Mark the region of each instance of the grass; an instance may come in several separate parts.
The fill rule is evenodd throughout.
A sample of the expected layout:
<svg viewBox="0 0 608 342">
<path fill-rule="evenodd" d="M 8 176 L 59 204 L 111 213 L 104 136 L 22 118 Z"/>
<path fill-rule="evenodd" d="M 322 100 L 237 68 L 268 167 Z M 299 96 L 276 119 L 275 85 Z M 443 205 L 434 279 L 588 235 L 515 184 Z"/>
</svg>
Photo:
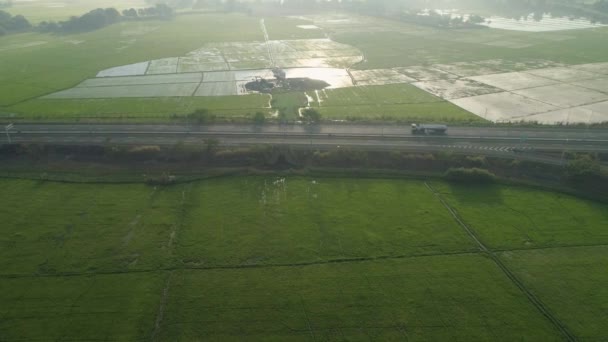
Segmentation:
<svg viewBox="0 0 608 342">
<path fill-rule="evenodd" d="M 189 341 L 200 339 L 217 341 L 236 340 L 292 341 L 331 340 L 353 341 L 364 340 L 400 341 L 405 340 L 481 340 L 506 341 L 523 339 L 538 340 L 559 340 L 552 329 L 499 270 L 487 258 L 471 255 L 456 256 L 443 256 L 337 265 L 332 264 L 295 268 L 270 268 L 255 270 L 229 270 L 189 271 L 176 273 L 172 283 L 173 295 L 169 297 L 162 336 L 164 340 Z"/>
<path fill-rule="evenodd" d="M 369 27 L 363 26 L 359 30 L 334 34 L 332 38 L 339 42 L 355 46 L 364 53 L 366 60 L 355 67 L 359 69 L 369 69 L 425 65 L 440 63 L 468 62 L 495 59 L 510 61 L 523 61 L 533 59 L 541 59 L 570 64 L 577 64 L 607 61 L 608 49 L 608 29 L 577 30 L 564 32 L 533 33 L 490 29 L 472 29 L 452 30 L 438 29 L 377 19 Z M 513 47 L 504 47 L 492 45 L 496 42 L 511 43 Z M 370 29 L 377 26 L 385 27 L 383 31 Z"/>
<path fill-rule="evenodd" d="M 443 211 L 439 202 L 418 182 L 371 181 L 365 180 L 324 180 L 314 181 L 303 179 L 293 180 L 244 178 L 219 180 L 198 185 L 189 201 L 189 214 L 177 240 L 180 257 L 184 263 L 195 265 L 230 265 L 316 262 L 325 260 L 414 255 L 436 253 L 474 251 L 474 247 L 462 231 L 456 227 L 447 212 Z M 226 255 L 225 248 L 235 249 L 233 253 Z"/>
<path fill-rule="evenodd" d="M 257 176 L 213 179 L 165 187 L 136 184 L 70 184 L 39 181 L 0 179 L 0 219 L 0 340 L 183 340 L 361 340 L 560 340 L 558 332 L 515 285 L 477 246 L 422 181 Z M 542 191 L 495 185 L 484 189 L 433 182 L 433 186 L 523 283 L 579 339 L 600 340 L 607 334 L 602 322 L 607 301 L 602 285 L 608 256 L 605 246 L 606 205 Z M 531 219 L 536 223 L 533 247 L 521 243 L 522 231 L 510 227 Z M 570 247 L 584 244 L 604 244 L 596 247 Z M 576 214 L 577 226 L 570 222 Z"/>
<path fill-rule="evenodd" d="M 608 291 L 604 285 L 608 280 L 605 271 L 608 267 L 608 247 L 604 246 L 549 249 L 543 249 L 527 251 L 506 252 L 501 254 L 501 258 L 521 277 L 526 285 L 538 296 L 544 299 L 558 317 L 582 340 L 592 341 L 605 339 L 607 335 L 605 322 L 606 312 L 608 308 Z"/>
<path fill-rule="evenodd" d="M 4 341 L 42 341 L 55 340 L 92 341 L 96 340 L 147 341 L 151 339 L 160 293 L 164 284 L 165 275 L 161 273 L 123 274 L 65 277 L 44 277 L 4 278 L 0 280 L 0 339 Z"/>
<path fill-rule="evenodd" d="M 266 27 L 270 40 L 281 40 L 304 39 L 317 39 L 326 38 L 326 37 L 323 31 L 318 29 L 317 30 L 303 29 L 296 26 L 301 25 L 311 25 L 311 21 L 282 17 L 269 17 L 264 19 Z"/>
<path fill-rule="evenodd" d="M 224 117 L 245 117 L 250 113 L 258 111 L 268 111 L 269 99 L 268 95 L 248 95 L 244 96 L 156 98 L 89 99 L 85 100 L 70 100 L 38 99 L 21 103 L 10 108 L 10 113 L 13 113 L 13 118 L 20 119 L 45 119 L 49 120 L 74 119 L 93 119 L 124 118 L 157 119 L 180 118 L 198 108 L 205 108 L 217 115 Z"/>
<path fill-rule="evenodd" d="M 321 98 L 321 102 L 315 103 L 325 119 L 387 119 L 432 122 L 474 121 L 483 122 L 486 121 L 450 103 L 409 84 L 395 84 L 393 85 L 367 86 L 348 88 L 330 89 L 319 93 L 319 97 L 311 96 L 316 99 Z"/>
<path fill-rule="evenodd" d="M 484 242 L 494 249 L 518 249 L 569 246 L 596 244 L 608 244 L 608 213 L 605 206 L 589 201 L 584 201 L 556 193 L 538 191 L 530 189 L 517 187 L 485 186 L 443 185 L 440 189 L 448 202 L 479 235 Z"/>
<path fill-rule="evenodd" d="M 167 265 L 170 256 L 167 244 L 178 214 L 182 191 L 179 187 L 158 189 L 141 185 L 89 185 L 69 186 L 49 182 L 1 180 L 3 192 L 3 207 L 0 211 L 3 224 L 2 233 L 6 236 L 0 254 L 0 274 L 5 275 L 24 275 L 122 271 L 137 269 L 153 269 Z"/>
<path fill-rule="evenodd" d="M 308 101 L 304 93 L 302 92 L 292 92 L 290 93 L 277 93 L 272 95 L 272 99 L 271 104 L 272 108 L 279 111 L 279 113 L 284 113 L 286 120 L 299 120 L 299 109 L 306 106 Z"/>
<path fill-rule="evenodd" d="M 114 25 L 89 33 L 66 35 L 56 35 L 32 33 L 14 35 L 0 39 L 0 49 L 7 49 L 0 53 L 0 106 L 8 107 L 4 111 L 10 110 L 10 106 L 59 90 L 70 88 L 87 78 L 94 77 L 98 71 L 111 67 L 167 57 L 183 56 L 209 42 L 250 41 L 259 41 L 264 39 L 257 19 L 242 15 L 179 15 L 173 21 L 152 21 L 126 22 Z M 41 45 L 16 48 L 28 42 L 47 42 Z"/>
</svg>

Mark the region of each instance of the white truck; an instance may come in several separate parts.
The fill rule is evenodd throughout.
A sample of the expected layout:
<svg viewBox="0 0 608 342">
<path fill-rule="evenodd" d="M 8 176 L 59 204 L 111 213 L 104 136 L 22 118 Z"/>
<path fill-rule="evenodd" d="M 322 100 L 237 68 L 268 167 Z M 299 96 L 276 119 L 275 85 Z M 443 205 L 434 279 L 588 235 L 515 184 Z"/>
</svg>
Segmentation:
<svg viewBox="0 0 608 342">
<path fill-rule="evenodd" d="M 446 125 L 436 124 L 419 124 L 413 123 L 411 126 L 412 134 L 446 134 L 448 128 Z"/>
</svg>

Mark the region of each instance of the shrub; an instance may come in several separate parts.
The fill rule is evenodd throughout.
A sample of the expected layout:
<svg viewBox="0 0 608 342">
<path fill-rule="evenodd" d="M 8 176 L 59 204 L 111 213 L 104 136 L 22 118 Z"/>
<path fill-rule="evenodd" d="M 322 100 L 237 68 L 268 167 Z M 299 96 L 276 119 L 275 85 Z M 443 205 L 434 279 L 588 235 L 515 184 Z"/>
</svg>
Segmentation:
<svg viewBox="0 0 608 342">
<path fill-rule="evenodd" d="M 316 124 L 320 122 L 321 120 L 321 115 L 317 110 L 310 108 L 309 108 L 302 111 L 302 118 L 305 123 L 310 124 Z"/>
<path fill-rule="evenodd" d="M 496 180 L 496 176 L 492 173 L 486 169 L 472 168 L 450 168 L 444 173 L 444 178 L 450 181 L 469 183 L 476 183 L 480 184 L 485 183 L 491 183 Z"/>
<path fill-rule="evenodd" d="M 162 186 L 175 184 L 176 180 L 176 177 L 172 175 L 166 174 L 168 173 L 163 173 L 162 175 L 158 176 L 145 176 L 144 180 L 147 185 L 158 186 Z"/>
<path fill-rule="evenodd" d="M 215 118 L 216 117 L 212 114 L 206 109 L 197 109 L 191 113 L 187 115 L 188 120 L 197 124 L 204 124 L 212 122 Z"/>
<path fill-rule="evenodd" d="M 261 125 L 265 123 L 266 119 L 264 113 L 258 111 L 258 112 L 255 113 L 253 117 L 253 122 L 258 125 Z"/>
</svg>

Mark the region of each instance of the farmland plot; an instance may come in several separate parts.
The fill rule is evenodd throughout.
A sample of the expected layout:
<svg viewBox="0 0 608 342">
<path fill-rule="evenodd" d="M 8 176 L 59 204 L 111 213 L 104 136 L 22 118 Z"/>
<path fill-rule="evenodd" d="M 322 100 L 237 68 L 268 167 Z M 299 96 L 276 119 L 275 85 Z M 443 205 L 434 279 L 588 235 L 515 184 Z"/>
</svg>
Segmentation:
<svg viewBox="0 0 608 342">
<path fill-rule="evenodd" d="M 144 75 L 148 69 L 150 62 L 146 61 L 146 62 L 137 63 L 128 65 L 120 66 L 107 69 L 100 71 L 97 75 L 97 77 L 106 77 L 125 76 L 129 76 Z"/>
<path fill-rule="evenodd" d="M 172 74 L 164 75 L 144 76 L 122 77 L 109 77 L 89 79 L 78 85 L 78 87 L 97 87 L 120 86 L 138 85 L 161 84 L 193 83 L 200 83 L 203 78 L 203 73 L 190 73 L 188 74 Z"/>
<path fill-rule="evenodd" d="M 590 89 L 598 91 L 604 93 L 608 93 L 608 77 L 604 78 L 602 78 L 570 83 L 573 85 Z"/>
<path fill-rule="evenodd" d="M 506 92 L 490 94 L 451 100 L 451 102 L 466 110 L 482 117 L 487 120 L 496 121 L 523 120 L 528 115 L 546 112 L 559 109 L 552 105 L 530 99 L 520 95 Z"/>
<path fill-rule="evenodd" d="M 570 82 L 583 80 L 596 78 L 599 76 L 594 73 L 585 71 L 570 67 L 562 67 L 558 68 L 550 68 L 534 70 L 528 70 L 527 72 L 534 75 L 543 77 L 557 81 L 564 82 Z"/>
<path fill-rule="evenodd" d="M 589 89 L 567 84 L 560 84 L 558 85 L 553 85 L 526 89 L 514 91 L 513 93 L 525 96 L 525 97 L 564 108 L 569 108 L 592 103 L 608 100 L 608 94 L 597 92 Z"/>
<path fill-rule="evenodd" d="M 508 91 L 551 85 L 558 83 L 558 81 L 552 80 L 546 78 L 523 72 L 513 72 L 509 73 L 504 73 L 471 77 L 467 78 L 469 79 Z"/>
<path fill-rule="evenodd" d="M 451 79 L 447 80 L 441 80 L 422 82 L 416 82 L 412 84 L 417 87 L 426 91 L 436 96 L 446 99 L 456 99 L 481 95 L 501 92 L 500 89 L 489 86 L 485 84 L 466 79 Z"/>
<path fill-rule="evenodd" d="M 124 86 L 78 87 L 55 93 L 42 97 L 44 99 L 68 99 L 119 98 L 130 97 L 134 98 L 141 97 L 175 97 L 192 96 L 196 89 L 199 83 L 180 83 L 176 84 L 145 84 Z"/>
<path fill-rule="evenodd" d="M 401 73 L 396 70 L 388 69 L 381 69 L 379 70 L 351 70 L 350 72 L 352 76 L 355 80 L 357 85 L 378 85 L 387 84 L 410 83 L 416 80 Z"/>
<path fill-rule="evenodd" d="M 608 226 L 607 205 L 536 189 L 498 185 L 475 187 L 437 182 L 431 184 L 486 246 L 521 281 L 517 285 L 464 230 L 424 182 L 415 180 L 355 179 L 263 176 L 259 177 L 224 177 L 165 187 L 136 184 L 96 184 L 0 179 L 3 191 L 0 208 L 3 237 L 0 241 L 0 334 L 3 340 L 77 340 L 173 341 L 214 340 L 290 341 L 307 340 L 457 340 L 468 341 L 561 340 L 560 330 L 546 316 L 553 315 L 578 340 L 601 340 L 605 335 L 606 281 Z M 542 313 L 522 290 L 530 291 L 547 308 Z M 17 209 L 25 215 L 13 215 Z"/>
<path fill-rule="evenodd" d="M 604 285 L 607 280 L 605 271 L 608 267 L 608 250 L 605 245 L 583 247 L 543 249 L 539 250 L 504 252 L 500 254 L 501 259 L 514 270 L 524 283 L 543 299 L 556 315 L 561 320 L 582 340 L 603 340 L 606 336 L 605 313 L 608 306 L 608 290 Z"/>
<path fill-rule="evenodd" d="M 542 123 L 551 124 L 558 122 L 561 123 L 601 123 L 608 122 L 608 101 L 601 102 L 577 107 L 552 111 L 544 113 L 532 115 L 527 117 L 526 120 Z"/>
</svg>

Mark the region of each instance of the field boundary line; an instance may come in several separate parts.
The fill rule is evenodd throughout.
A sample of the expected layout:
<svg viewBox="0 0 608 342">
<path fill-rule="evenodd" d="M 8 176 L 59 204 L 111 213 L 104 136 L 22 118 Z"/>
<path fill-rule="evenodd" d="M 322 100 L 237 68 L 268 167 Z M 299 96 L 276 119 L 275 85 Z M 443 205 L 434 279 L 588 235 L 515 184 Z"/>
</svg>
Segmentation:
<svg viewBox="0 0 608 342">
<path fill-rule="evenodd" d="M 205 78 L 205 74 L 203 71 L 201 74 L 201 79 L 198 85 L 193 92 L 191 96 L 192 97 L 196 96 L 196 94 L 204 82 Z M 189 106 L 188 109 L 189 111 Z"/>
<path fill-rule="evenodd" d="M 188 266 L 180 266 L 151 269 L 106 271 L 98 272 L 83 272 L 44 274 L 8 274 L 0 275 L 0 279 L 48 278 L 59 277 L 101 276 L 108 275 L 135 274 L 174 271 L 201 271 L 258 269 L 292 267 L 302 267 L 332 264 L 370 262 L 375 261 L 408 259 L 430 257 L 470 255 L 479 254 L 479 251 L 474 251 L 469 251 L 440 252 L 434 253 L 424 253 L 408 255 L 382 256 L 370 257 L 352 258 L 334 259 L 308 262 L 279 264 L 275 263 L 271 264 L 231 265 L 203 266 L 204 267 Z"/>
<path fill-rule="evenodd" d="M 511 252 L 526 251 L 544 250 L 551 249 L 556 249 L 585 248 L 604 247 L 608 247 L 608 244 L 604 243 L 600 243 L 596 244 L 589 244 L 567 245 L 543 246 L 532 247 L 526 248 L 526 247 L 507 249 L 497 249 L 493 250 L 494 252 L 501 253 Z"/>
<path fill-rule="evenodd" d="M 461 219 L 457 213 L 429 183 L 425 180 L 424 184 L 441 203 L 444 206 L 454 219 L 478 245 L 481 250 L 487 254 L 511 281 L 515 286 L 521 290 L 528 299 L 537 309 L 540 313 L 548 319 L 567 341 L 576 341 L 576 338 L 556 316 L 545 306 L 543 302 L 532 293 L 524 284 L 499 258 L 495 253 L 486 247 L 473 230 Z"/>
<path fill-rule="evenodd" d="M 174 271 L 171 271 L 167 277 L 164 288 L 163 288 L 160 301 L 159 306 L 158 312 L 155 320 L 154 329 L 152 334 L 151 341 L 157 341 L 161 329 L 161 325 L 164 317 L 164 313 L 166 306 L 168 294 L 170 288 L 172 276 Z"/>
</svg>

